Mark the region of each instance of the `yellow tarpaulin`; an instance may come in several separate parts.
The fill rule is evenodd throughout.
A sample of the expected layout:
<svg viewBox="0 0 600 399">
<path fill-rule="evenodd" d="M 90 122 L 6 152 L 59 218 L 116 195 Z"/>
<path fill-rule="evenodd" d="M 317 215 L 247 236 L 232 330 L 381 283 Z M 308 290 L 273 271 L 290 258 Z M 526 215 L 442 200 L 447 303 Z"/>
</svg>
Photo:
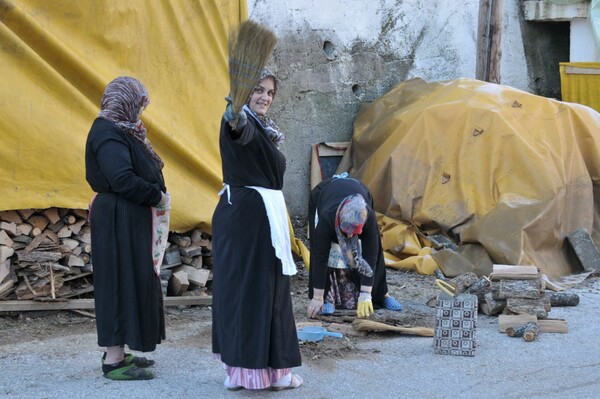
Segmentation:
<svg viewBox="0 0 600 399">
<path fill-rule="evenodd" d="M 461 243 L 481 245 L 496 263 L 521 265 L 534 264 L 552 278 L 572 273 L 572 260 L 567 253 L 564 237 L 579 228 L 585 228 L 597 239 L 600 227 L 600 114 L 588 107 L 551 100 L 508 87 L 467 79 L 430 83 L 414 78 L 397 86 L 376 101 L 362 106 L 355 122 L 354 136 L 348 154 L 351 174 L 365 183 L 373 194 L 376 210 L 390 218 L 401 220 L 421 228 L 435 228 L 459 238 Z M 408 242 L 403 228 L 398 227 L 399 244 L 386 240 L 387 249 Z M 400 258 L 424 256 L 412 248 Z"/>
<path fill-rule="evenodd" d="M 0 210 L 58 207 L 85 209 L 93 193 L 85 180 L 84 149 L 87 133 L 99 110 L 100 98 L 108 82 L 121 74 L 136 77 L 148 87 L 151 102 L 143 117 L 151 142 L 166 164 L 164 174 L 172 199 L 171 230 L 184 232 L 196 226 L 210 232 L 210 222 L 222 180 L 218 141 L 219 125 L 229 87 L 227 60 L 227 40 L 230 28 L 247 17 L 247 0 L 190 0 L 182 1 L 160 0 L 114 0 L 92 1 L 66 0 L 0 0 L 0 138 Z"/>
</svg>

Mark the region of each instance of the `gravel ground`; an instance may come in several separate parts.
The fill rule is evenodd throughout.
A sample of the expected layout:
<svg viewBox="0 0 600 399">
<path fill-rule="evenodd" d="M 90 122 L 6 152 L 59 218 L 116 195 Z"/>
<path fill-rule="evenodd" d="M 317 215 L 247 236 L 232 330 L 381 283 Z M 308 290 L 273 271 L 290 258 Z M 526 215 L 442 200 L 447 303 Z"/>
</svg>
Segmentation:
<svg viewBox="0 0 600 399">
<path fill-rule="evenodd" d="M 572 291 L 580 295 L 580 304 L 575 307 L 553 308 L 549 317 L 567 319 L 570 331 L 565 334 L 540 333 L 536 341 L 528 343 L 519 338 L 511 338 L 497 331 L 497 317 L 479 316 L 477 330 L 478 351 L 474 357 L 463 357 L 435 355 L 432 348 L 432 338 L 375 333 L 364 336 L 345 335 L 343 339 L 328 338 L 318 343 L 302 344 L 303 366 L 294 370 L 306 380 L 300 389 L 280 392 L 248 391 L 228 392 L 222 385 L 225 373 L 211 356 L 210 337 L 210 307 L 168 308 L 167 340 L 150 356 L 158 363 L 153 367 L 156 378 L 150 381 L 116 382 L 103 378 L 100 371 L 100 351 L 97 347 L 93 320 L 71 312 L 46 314 L 32 313 L 0 317 L 0 398 L 171 398 L 194 397 L 221 398 L 253 398 L 265 396 L 323 398 L 357 397 L 384 398 L 398 397 L 417 398 L 597 398 L 600 391 L 600 348 L 596 340 L 598 315 L 600 311 L 600 279 L 589 278 Z M 432 322 L 433 312 L 424 304 L 434 291 L 431 277 L 402 272 L 390 271 L 388 278 L 391 292 L 404 302 L 405 310 L 395 315 L 423 325 Z M 294 297 L 297 322 L 306 322 L 305 272 L 294 278 Z M 386 317 L 380 310 L 378 316 Z"/>
</svg>

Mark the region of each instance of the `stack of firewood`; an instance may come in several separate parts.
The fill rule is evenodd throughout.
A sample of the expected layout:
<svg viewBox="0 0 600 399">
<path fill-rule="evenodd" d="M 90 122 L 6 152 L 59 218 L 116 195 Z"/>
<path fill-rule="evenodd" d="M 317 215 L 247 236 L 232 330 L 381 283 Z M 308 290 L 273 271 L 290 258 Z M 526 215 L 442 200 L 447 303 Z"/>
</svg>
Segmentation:
<svg viewBox="0 0 600 399">
<path fill-rule="evenodd" d="M 0 299 L 10 299 L 25 300 L 33 299 L 44 300 L 93 297 L 91 233 L 86 210 L 57 208 L 0 211 Z M 204 294 L 211 279 L 212 256 L 210 235 L 197 230 L 182 234 L 170 233 L 169 242 L 164 258 L 161 275 L 164 295 L 181 295 Z"/>
<path fill-rule="evenodd" d="M 171 296 L 190 295 L 205 295 L 208 286 L 212 278 L 212 243 L 209 235 L 198 229 L 182 234 L 174 233 L 170 233 L 168 240 L 169 244 L 166 250 L 161 268 L 161 279 L 163 283 L 163 294 Z"/>
<path fill-rule="evenodd" d="M 463 292 L 477 295 L 480 311 L 487 315 L 497 315 L 501 313 L 499 323 L 501 332 L 506 332 L 510 336 L 522 337 L 528 341 L 534 340 L 539 331 L 554 332 L 567 332 L 567 325 L 565 320 L 548 318 L 548 312 L 555 306 L 576 306 L 579 302 L 578 294 L 566 292 L 554 292 L 546 290 L 545 282 L 536 266 L 493 265 L 493 271 L 491 275 L 478 278 L 474 273 L 466 273 L 449 280 L 448 283 L 454 287 L 457 293 Z"/>
<path fill-rule="evenodd" d="M 78 296 L 93 291 L 90 275 L 92 271 L 91 260 L 91 239 L 86 210 L 72 210 L 57 208 L 39 209 L 0 211 L 0 298 L 10 299 L 67 298 Z"/>
</svg>

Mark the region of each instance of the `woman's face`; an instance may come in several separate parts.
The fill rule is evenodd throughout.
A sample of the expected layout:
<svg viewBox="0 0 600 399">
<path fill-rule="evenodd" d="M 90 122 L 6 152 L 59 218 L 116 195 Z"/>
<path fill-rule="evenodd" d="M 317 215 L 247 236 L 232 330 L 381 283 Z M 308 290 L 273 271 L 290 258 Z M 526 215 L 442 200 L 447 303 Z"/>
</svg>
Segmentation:
<svg viewBox="0 0 600 399">
<path fill-rule="evenodd" d="M 248 105 L 250 109 L 254 112 L 259 115 L 265 115 L 270 107 L 274 97 L 275 91 L 275 86 L 273 78 L 267 77 L 259 82 L 255 88 L 252 94 Z"/>
</svg>

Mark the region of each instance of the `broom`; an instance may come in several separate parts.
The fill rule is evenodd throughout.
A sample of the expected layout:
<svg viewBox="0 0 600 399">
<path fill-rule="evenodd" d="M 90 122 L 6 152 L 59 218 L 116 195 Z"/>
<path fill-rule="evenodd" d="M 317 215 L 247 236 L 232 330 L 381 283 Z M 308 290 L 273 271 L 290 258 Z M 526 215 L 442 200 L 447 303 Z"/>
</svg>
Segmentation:
<svg viewBox="0 0 600 399">
<path fill-rule="evenodd" d="M 237 29 L 233 29 L 230 35 L 229 44 L 229 61 L 230 95 L 234 116 L 235 114 L 234 126 L 238 125 L 237 115 L 251 95 L 260 77 L 261 72 L 267 62 L 276 43 L 276 38 L 273 32 L 258 23 L 251 20 L 246 20 L 241 23 Z"/>
</svg>

